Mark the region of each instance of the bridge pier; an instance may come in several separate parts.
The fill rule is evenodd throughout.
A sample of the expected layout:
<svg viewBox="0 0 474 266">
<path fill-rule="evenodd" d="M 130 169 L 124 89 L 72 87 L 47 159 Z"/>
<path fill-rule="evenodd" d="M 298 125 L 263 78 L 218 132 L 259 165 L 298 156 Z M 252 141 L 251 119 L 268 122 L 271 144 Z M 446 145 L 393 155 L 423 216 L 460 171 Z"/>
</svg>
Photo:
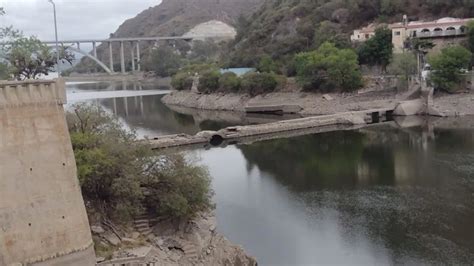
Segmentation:
<svg viewBox="0 0 474 266">
<path fill-rule="evenodd" d="M 126 70 L 125 69 L 125 65 L 124 48 L 124 43 L 122 40 L 120 43 L 120 55 L 121 69 L 121 73 L 124 74 L 125 74 Z"/>
<path fill-rule="evenodd" d="M 134 44 L 135 43 L 131 42 L 131 65 L 132 63 L 131 68 L 132 68 L 131 71 L 134 72 L 135 70 L 135 61 L 134 48 Z"/>
<path fill-rule="evenodd" d="M 112 73 L 113 71 L 114 73 L 114 68 L 113 55 L 112 42 L 108 42 L 109 52 L 109 67 Z"/>
<path fill-rule="evenodd" d="M 96 42 L 94 42 L 92 43 L 93 47 L 93 53 L 94 57 L 98 58 L 96 57 L 99 57 L 97 55 L 97 51 Z"/>
<path fill-rule="evenodd" d="M 141 65 L 140 50 L 140 44 L 138 40 L 136 43 L 136 50 L 137 66 L 137 71 L 141 71 Z"/>
</svg>

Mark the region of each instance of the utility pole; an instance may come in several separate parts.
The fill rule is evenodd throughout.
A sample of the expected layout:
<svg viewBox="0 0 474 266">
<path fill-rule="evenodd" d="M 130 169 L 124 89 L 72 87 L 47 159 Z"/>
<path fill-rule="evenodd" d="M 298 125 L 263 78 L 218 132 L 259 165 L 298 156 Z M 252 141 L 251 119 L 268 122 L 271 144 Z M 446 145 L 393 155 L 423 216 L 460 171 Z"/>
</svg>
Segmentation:
<svg viewBox="0 0 474 266">
<path fill-rule="evenodd" d="M 56 56 L 56 60 L 57 66 L 58 77 L 61 77 L 60 58 L 59 52 L 60 54 L 58 39 L 57 20 L 56 12 L 56 8 L 55 4 L 53 0 L 47 0 L 53 5 L 54 17 L 55 35 Z"/>
</svg>

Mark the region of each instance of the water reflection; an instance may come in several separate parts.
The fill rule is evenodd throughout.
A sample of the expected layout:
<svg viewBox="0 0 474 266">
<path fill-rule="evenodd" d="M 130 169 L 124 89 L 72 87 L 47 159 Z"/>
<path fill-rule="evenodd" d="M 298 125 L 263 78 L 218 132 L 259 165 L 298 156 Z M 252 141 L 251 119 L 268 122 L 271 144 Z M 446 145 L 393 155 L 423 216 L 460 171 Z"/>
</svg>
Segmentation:
<svg viewBox="0 0 474 266">
<path fill-rule="evenodd" d="M 244 245 L 263 265 L 344 264 L 470 264 L 474 258 L 474 130 L 426 126 L 401 129 L 387 127 L 337 132 L 260 142 L 252 144 L 197 152 L 202 159 L 202 163 L 208 166 L 214 179 L 219 227 L 222 232 L 232 240 Z"/>
<path fill-rule="evenodd" d="M 155 137 L 161 135 L 185 133 L 186 134 L 195 134 L 203 130 L 218 130 L 228 126 L 264 123 L 298 117 L 294 116 L 257 115 L 249 116 L 236 112 L 219 112 L 193 109 L 174 106 L 167 106 L 160 101 L 163 95 L 159 95 L 167 92 L 168 88 L 157 85 L 134 82 L 99 82 L 95 83 L 88 82 L 84 83 L 67 83 L 68 101 L 72 104 L 87 101 L 96 103 L 117 116 L 127 126 L 136 129 L 137 133 L 140 137 Z"/>
</svg>

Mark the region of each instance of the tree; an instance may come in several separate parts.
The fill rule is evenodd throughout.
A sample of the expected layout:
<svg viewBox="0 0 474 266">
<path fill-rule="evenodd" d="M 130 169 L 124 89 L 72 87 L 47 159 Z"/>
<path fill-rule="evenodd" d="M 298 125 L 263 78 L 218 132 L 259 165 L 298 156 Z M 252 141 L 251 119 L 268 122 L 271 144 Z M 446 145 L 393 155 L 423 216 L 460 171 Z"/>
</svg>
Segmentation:
<svg viewBox="0 0 474 266">
<path fill-rule="evenodd" d="M 399 77 L 399 87 L 403 88 L 408 89 L 410 77 L 417 73 L 417 61 L 415 55 L 412 53 L 404 53 L 395 55 L 391 63 L 388 67 L 388 72 Z"/>
<path fill-rule="evenodd" d="M 257 69 L 259 72 L 272 73 L 276 73 L 279 71 L 278 66 L 274 61 L 269 55 L 263 55 L 261 58 L 259 63 Z"/>
<path fill-rule="evenodd" d="M 129 221 L 137 214 L 144 210 L 148 210 L 164 218 L 187 218 L 212 207 L 211 200 L 210 177 L 205 168 L 190 164 L 182 155 L 176 154 L 156 154 L 142 141 L 138 141 L 135 133 L 125 130 L 116 118 L 108 114 L 97 106 L 85 104 L 73 106 L 71 111 L 66 114 L 71 139 L 78 170 L 78 176 L 84 198 L 94 207 L 100 207 L 101 214 L 114 218 L 123 222 Z"/>
<path fill-rule="evenodd" d="M 471 53 L 474 53 L 474 21 L 470 21 L 467 25 L 467 30 L 468 44 L 467 46 Z M 472 60 L 472 63 L 474 63 L 474 57 Z"/>
<path fill-rule="evenodd" d="M 339 24 L 328 21 L 323 21 L 316 30 L 314 38 L 315 42 L 315 47 L 318 48 L 324 43 L 327 42 L 333 43 L 336 47 L 341 48 L 349 48 L 351 45 L 350 41 L 347 35 L 343 33 L 342 27 Z"/>
<path fill-rule="evenodd" d="M 56 53 L 59 52 L 61 62 L 65 61 L 71 64 L 74 59 L 74 55 L 68 52 L 64 46 L 58 51 L 52 51 L 52 49 L 40 41 L 35 37 L 18 37 L 7 47 L 5 57 L 10 67 L 10 71 L 16 80 L 31 79 L 35 79 L 40 75 L 46 75 L 53 71 L 56 64 Z"/>
<path fill-rule="evenodd" d="M 163 47 L 154 48 L 144 63 L 143 66 L 146 71 L 153 71 L 157 75 L 163 77 L 168 77 L 176 74 L 181 65 L 181 57 L 177 54 L 175 52 L 172 48 L 165 46 L 161 46 Z"/>
<path fill-rule="evenodd" d="M 305 90 L 325 90 L 329 91 L 339 89 L 348 91 L 357 89 L 362 86 L 362 76 L 359 67 L 356 53 L 350 49 L 339 49 L 333 44 L 328 42 L 323 44 L 316 51 L 297 54 L 296 58 L 297 80 Z"/>
<path fill-rule="evenodd" d="M 379 28 L 375 31 L 375 35 L 360 46 L 358 50 L 359 60 L 361 64 L 365 64 L 373 66 L 377 65 L 381 67 L 383 71 L 385 71 L 392 58 L 393 52 L 392 35 L 392 31 L 385 27 L 383 28 Z"/>
<path fill-rule="evenodd" d="M 461 46 L 455 46 L 442 49 L 441 53 L 430 58 L 429 59 L 432 69 L 431 73 L 430 78 L 436 89 L 444 89 L 450 91 L 456 89 L 456 86 L 460 84 L 462 80 L 462 75 L 464 71 L 468 68 L 472 54 L 469 50 Z"/>
</svg>

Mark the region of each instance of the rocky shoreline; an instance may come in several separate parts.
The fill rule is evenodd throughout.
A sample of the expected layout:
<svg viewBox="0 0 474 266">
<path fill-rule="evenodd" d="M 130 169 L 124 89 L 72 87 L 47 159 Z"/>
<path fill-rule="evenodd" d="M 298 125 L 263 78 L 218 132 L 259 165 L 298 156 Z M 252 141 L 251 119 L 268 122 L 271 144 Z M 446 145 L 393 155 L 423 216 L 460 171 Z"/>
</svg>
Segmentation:
<svg viewBox="0 0 474 266">
<path fill-rule="evenodd" d="M 157 222 L 153 226 L 148 234 L 142 234 L 134 230 L 130 230 L 121 237 L 116 233 L 123 230 L 112 230 L 108 227 L 101 224 L 91 226 L 96 243 L 99 242 L 102 247 L 106 246 L 114 250 L 109 258 L 98 258 L 98 265 L 113 265 L 135 263 L 142 265 L 243 265 L 253 266 L 258 264 L 256 259 L 246 254 L 243 248 L 232 243 L 216 230 L 217 226 L 215 214 L 211 212 L 200 213 L 193 219 L 186 222 L 179 222 L 166 220 Z"/>
<path fill-rule="evenodd" d="M 164 104 L 206 110 L 245 112 L 245 106 L 252 105 L 264 105 L 285 104 L 290 103 L 302 107 L 300 114 L 304 116 L 323 115 L 383 108 L 394 108 L 400 100 L 406 100 L 410 92 L 403 92 L 399 93 L 395 90 L 379 90 L 362 93 L 334 93 L 328 94 L 301 92 L 276 92 L 258 96 L 253 98 L 247 95 L 241 94 L 225 94 L 221 93 L 211 94 L 201 94 L 188 91 L 174 91 L 162 98 Z M 474 94 L 472 93 L 450 94 L 445 94 L 435 95 L 434 100 L 434 105 L 442 116 L 455 116 L 474 115 Z"/>
</svg>

